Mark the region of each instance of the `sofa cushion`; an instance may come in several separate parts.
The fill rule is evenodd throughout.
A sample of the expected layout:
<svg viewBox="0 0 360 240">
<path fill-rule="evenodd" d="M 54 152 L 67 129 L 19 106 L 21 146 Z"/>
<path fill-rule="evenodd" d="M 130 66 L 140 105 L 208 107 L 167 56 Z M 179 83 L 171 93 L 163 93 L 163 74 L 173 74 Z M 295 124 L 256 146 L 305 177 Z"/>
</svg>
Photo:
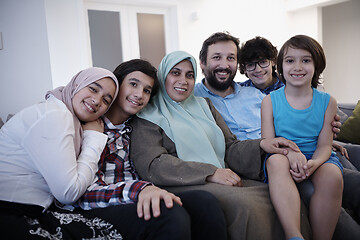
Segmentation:
<svg viewBox="0 0 360 240">
<path fill-rule="evenodd" d="M 341 128 L 341 130 L 337 137 L 337 140 L 345 142 L 348 142 L 356 144 L 360 144 L 360 100 L 359 100 L 351 116 L 349 116 L 347 120 L 346 120 Z"/>
</svg>

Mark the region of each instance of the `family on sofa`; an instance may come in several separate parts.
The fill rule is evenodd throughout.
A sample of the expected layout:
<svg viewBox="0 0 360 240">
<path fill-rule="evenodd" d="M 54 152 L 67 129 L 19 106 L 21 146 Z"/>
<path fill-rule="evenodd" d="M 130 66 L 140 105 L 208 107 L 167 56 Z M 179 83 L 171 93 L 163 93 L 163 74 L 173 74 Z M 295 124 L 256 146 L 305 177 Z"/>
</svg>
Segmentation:
<svg viewBox="0 0 360 240">
<path fill-rule="evenodd" d="M 135 64 L 123 63 L 114 71 L 116 78 L 105 70 L 99 75 L 90 70 L 91 82 L 80 73 L 61 92 L 62 98 L 53 92 L 45 102 L 20 112 L 1 128 L 0 169 L 1 188 L 0 197 L 0 219 L 3 232 L 14 238 L 32 237 L 84 238 L 111 236 L 116 239 L 282 239 L 295 237 L 309 239 L 313 237 L 312 223 L 306 206 L 301 201 L 301 212 L 298 226 L 300 234 L 293 236 L 282 227 L 270 199 L 268 185 L 264 183 L 264 160 L 268 153 L 285 154 L 299 151 L 294 143 L 283 138 L 273 137 L 261 139 L 260 104 L 265 96 L 283 85 L 277 78 L 275 71 L 276 55 L 269 55 L 262 45 L 242 64 L 241 57 L 247 47 L 245 43 L 240 51 L 239 40 L 227 33 L 215 33 L 205 41 L 200 53 L 200 63 L 205 79 L 195 87 L 195 95 L 202 95 L 208 99 L 195 97 L 193 92 L 196 76 L 196 62 L 193 56 L 181 51 L 170 53 L 161 62 L 156 76 L 153 69 L 140 60 Z M 329 227 L 327 234 L 340 239 L 356 239 L 359 235 L 359 226 L 354 219 L 359 216 L 359 172 L 344 168 L 343 208 L 336 227 Z M 232 82 L 240 62 L 240 71 L 243 66 L 250 80 L 242 84 Z M 342 129 L 353 122 L 359 111 L 357 105 L 352 116 L 344 122 Z M 63 148 L 68 155 L 52 156 L 54 148 L 58 152 Z M 235 137 L 236 125 L 240 136 L 249 139 L 240 141 Z M 242 131 L 237 121 L 246 123 L 249 128 Z M 254 125 L 253 129 L 242 117 L 249 117 Z M 353 141 L 343 137 L 341 129 L 338 138 L 343 141 Z M 338 121 L 333 121 L 335 135 L 339 126 Z M 256 38 L 260 43 L 269 43 L 266 39 Z M 13 161 L 23 157 L 21 164 Z M 102 120 L 96 120 L 108 110 Z M 305 198 L 309 191 L 300 193 Z M 116 84 L 120 85 L 117 96 Z M 49 173 L 48 168 L 58 172 Z M 332 217 L 338 218 L 335 210 Z M 349 151 L 350 160 L 354 154 Z"/>
</svg>

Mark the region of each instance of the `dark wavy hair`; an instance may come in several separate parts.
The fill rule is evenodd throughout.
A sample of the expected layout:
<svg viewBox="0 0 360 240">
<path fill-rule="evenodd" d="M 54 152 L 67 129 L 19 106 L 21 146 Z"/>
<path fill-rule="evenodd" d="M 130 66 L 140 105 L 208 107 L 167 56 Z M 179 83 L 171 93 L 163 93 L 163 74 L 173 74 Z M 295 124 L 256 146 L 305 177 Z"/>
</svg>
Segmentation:
<svg viewBox="0 0 360 240">
<path fill-rule="evenodd" d="M 326 58 L 323 49 L 319 43 L 314 39 L 308 36 L 304 35 L 296 35 L 285 42 L 281 49 L 280 49 L 277 61 L 277 66 L 278 72 L 282 81 L 286 84 L 286 81 L 283 76 L 283 65 L 282 67 L 284 57 L 289 47 L 296 49 L 302 49 L 307 51 L 311 53 L 314 63 L 315 72 L 311 83 L 312 87 L 316 88 L 321 83 L 320 76 L 326 66 Z"/>
<path fill-rule="evenodd" d="M 157 76 L 157 70 L 152 64 L 145 60 L 141 59 L 134 59 L 121 63 L 113 72 L 116 77 L 117 77 L 119 84 L 120 87 L 125 77 L 129 74 L 136 71 L 139 71 L 150 77 L 154 79 L 154 84 L 152 88 L 151 95 L 151 97 L 155 95 L 157 92 L 159 88 L 159 82 Z"/>
<path fill-rule="evenodd" d="M 241 74 L 245 74 L 248 77 L 246 72 L 245 65 L 247 63 L 259 60 L 266 59 L 270 60 L 276 63 L 277 57 L 278 52 L 276 47 L 274 47 L 270 41 L 265 38 L 257 36 L 254 38 L 249 40 L 242 44 L 240 51 L 239 69 Z M 273 77 L 277 77 L 276 68 L 274 65 L 272 69 L 272 73 Z"/>
<path fill-rule="evenodd" d="M 213 34 L 208 38 L 204 41 L 200 52 L 199 54 L 199 58 L 202 63 L 206 65 L 207 64 L 207 60 L 208 48 L 209 46 L 219 42 L 233 41 L 237 48 L 237 63 L 239 63 L 239 53 L 240 49 L 239 46 L 240 40 L 237 38 L 231 35 L 227 32 L 217 32 Z"/>
</svg>

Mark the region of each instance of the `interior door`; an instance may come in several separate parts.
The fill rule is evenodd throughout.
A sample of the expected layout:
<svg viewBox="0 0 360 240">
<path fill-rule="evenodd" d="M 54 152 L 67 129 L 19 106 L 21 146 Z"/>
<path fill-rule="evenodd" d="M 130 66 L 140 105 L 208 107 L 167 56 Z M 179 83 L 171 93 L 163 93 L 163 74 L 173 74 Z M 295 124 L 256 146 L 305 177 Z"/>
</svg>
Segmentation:
<svg viewBox="0 0 360 240">
<path fill-rule="evenodd" d="M 161 60 L 167 53 L 178 49 L 176 13 L 176 6 L 162 6 L 156 7 L 95 3 L 93 2 L 86 5 L 88 18 L 92 60 L 93 66 L 103 67 L 112 71 L 122 62 L 135 58 L 140 58 L 148 60 L 157 68 Z"/>
</svg>

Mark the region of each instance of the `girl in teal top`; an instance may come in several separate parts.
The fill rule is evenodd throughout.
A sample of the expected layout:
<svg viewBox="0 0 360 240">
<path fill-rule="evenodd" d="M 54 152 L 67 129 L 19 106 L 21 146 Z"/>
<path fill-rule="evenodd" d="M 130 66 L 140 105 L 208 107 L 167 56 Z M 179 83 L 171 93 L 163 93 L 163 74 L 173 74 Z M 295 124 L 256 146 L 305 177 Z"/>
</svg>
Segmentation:
<svg viewBox="0 0 360 240">
<path fill-rule="evenodd" d="M 310 222 L 313 233 L 313 239 L 331 239 L 340 213 L 343 187 L 342 166 L 337 157 L 332 151 L 332 137 L 331 122 L 336 113 L 337 105 L 336 100 L 328 94 L 315 90 L 319 82 L 319 77 L 325 68 L 326 62 L 323 50 L 319 43 L 310 37 L 302 35 L 297 35 L 288 40 L 280 50 L 277 62 L 277 66 L 281 80 L 285 83 L 285 87 L 273 92 L 262 100 L 261 114 L 262 138 L 284 137 L 295 142 L 301 150 L 297 152 L 291 150 L 287 156 L 278 154 L 270 155 L 265 164 L 269 185 L 270 197 L 284 230 L 287 239 L 303 239 L 300 230 L 300 197 L 296 184 L 308 178 L 313 182 L 314 189 L 309 208 Z"/>
</svg>

